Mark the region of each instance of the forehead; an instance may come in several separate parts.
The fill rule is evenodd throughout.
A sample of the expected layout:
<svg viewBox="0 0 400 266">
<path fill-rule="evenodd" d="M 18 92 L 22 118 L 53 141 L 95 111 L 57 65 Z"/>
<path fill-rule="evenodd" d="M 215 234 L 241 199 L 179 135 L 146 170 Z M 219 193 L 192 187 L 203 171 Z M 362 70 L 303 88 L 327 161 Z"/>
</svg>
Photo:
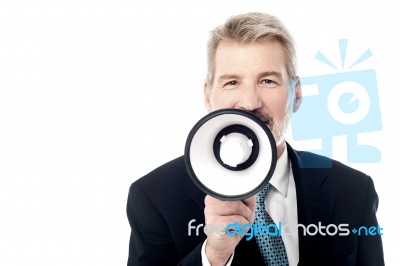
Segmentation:
<svg viewBox="0 0 400 266">
<path fill-rule="evenodd" d="M 245 44 L 233 41 L 225 41 L 220 43 L 217 48 L 215 56 L 215 75 L 217 78 L 221 75 L 232 74 L 254 74 L 261 71 L 261 72 L 272 71 L 281 73 L 283 77 L 287 77 L 286 66 L 286 58 L 284 49 L 281 43 L 276 40 L 269 40 L 265 41 L 261 41 Z"/>
</svg>

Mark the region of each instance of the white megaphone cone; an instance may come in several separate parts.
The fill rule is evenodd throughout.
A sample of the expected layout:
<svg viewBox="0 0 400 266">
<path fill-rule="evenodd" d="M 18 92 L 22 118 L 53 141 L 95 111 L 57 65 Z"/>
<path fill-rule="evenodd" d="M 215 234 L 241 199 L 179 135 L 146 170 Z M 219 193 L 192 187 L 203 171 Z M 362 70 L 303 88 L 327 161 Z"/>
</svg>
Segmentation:
<svg viewBox="0 0 400 266">
<path fill-rule="evenodd" d="M 225 200 L 239 200 L 250 197 L 258 192 L 268 183 L 274 172 L 277 160 L 276 145 L 272 134 L 263 121 L 253 114 L 247 111 L 236 109 L 222 109 L 210 113 L 198 121 L 189 134 L 186 142 L 184 158 L 187 170 L 192 180 L 203 192 L 217 198 Z"/>
</svg>

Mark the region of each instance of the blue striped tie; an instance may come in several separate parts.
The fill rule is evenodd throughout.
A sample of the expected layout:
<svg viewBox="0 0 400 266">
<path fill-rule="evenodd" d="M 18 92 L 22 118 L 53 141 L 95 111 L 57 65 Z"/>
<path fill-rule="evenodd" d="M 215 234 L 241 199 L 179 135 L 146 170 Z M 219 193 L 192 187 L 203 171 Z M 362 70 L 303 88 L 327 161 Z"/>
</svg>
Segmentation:
<svg viewBox="0 0 400 266">
<path fill-rule="evenodd" d="M 276 265 L 283 266 L 289 266 L 287 255 L 283 241 L 280 233 L 276 235 L 268 235 L 263 229 L 264 235 L 263 235 L 258 232 L 256 235 L 256 241 L 266 264 L 276 266 Z M 254 223 L 258 226 L 261 225 L 265 228 L 267 226 L 271 224 L 275 224 L 271 217 L 267 212 L 265 208 L 265 198 L 270 188 L 270 184 L 267 184 L 266 187 L 257 194 L 257 201 L 255 217 Z M 270 233 L 271 234 L 275 234 L 276 226 L 272 226 L 268 228 Z"/>
</svg>

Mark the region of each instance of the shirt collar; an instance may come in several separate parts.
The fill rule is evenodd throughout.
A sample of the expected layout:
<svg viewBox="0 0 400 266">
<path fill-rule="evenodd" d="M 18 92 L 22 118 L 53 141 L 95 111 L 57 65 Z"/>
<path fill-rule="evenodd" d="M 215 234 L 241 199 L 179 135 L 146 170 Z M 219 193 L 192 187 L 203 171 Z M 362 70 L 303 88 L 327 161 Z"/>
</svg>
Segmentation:
<svg viewBox="0 0 400 266">
<path fill-rule="evenodd" d="M 277 161 L 276 167 L 273 175 L 269 183 L 286 198 L 288 189 L 289 179 L 289 163 L 287 149 L 285 144 L 283 152 Z"/>
</svg>

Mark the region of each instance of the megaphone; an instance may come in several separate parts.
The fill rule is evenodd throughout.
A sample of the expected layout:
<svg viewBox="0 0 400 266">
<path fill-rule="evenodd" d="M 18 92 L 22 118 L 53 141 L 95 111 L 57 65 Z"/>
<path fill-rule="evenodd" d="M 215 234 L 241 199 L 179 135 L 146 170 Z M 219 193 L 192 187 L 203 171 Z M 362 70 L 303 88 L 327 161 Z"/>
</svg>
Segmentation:
<svg viewBox="0 0 400 266">
<path fill-rule="evenodd" d="M 252 196 L 259 192 L 270 180 L 276 167 L 277 157 L 276 144 L 272 133 L 262 120 L 250 112 L 239 109 L 221 109 L 207 114 L 196 123 L 188 135 L 185 147 L 184 157 L 186 169 L 190 177 L 197 187 L 205 193 L 221 200 L 241 200 Z"/>
</svg>

